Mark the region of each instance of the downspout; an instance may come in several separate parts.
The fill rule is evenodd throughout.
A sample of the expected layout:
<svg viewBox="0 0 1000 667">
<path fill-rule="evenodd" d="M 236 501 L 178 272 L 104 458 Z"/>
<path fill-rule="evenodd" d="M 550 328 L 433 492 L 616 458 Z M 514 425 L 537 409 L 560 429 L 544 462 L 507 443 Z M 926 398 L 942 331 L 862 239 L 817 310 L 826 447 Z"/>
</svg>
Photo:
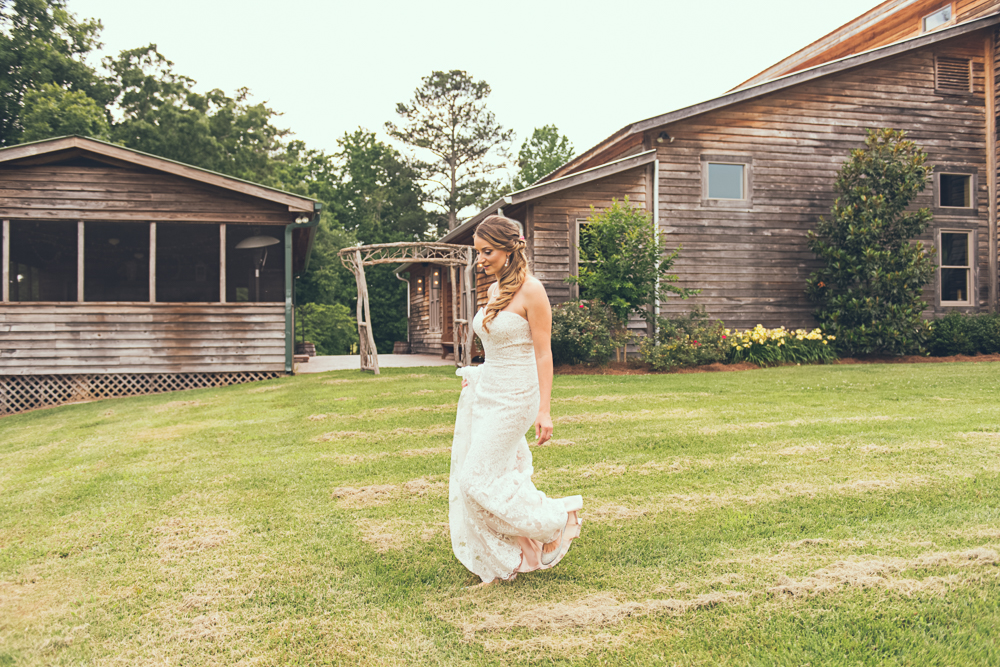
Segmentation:
<svg viewBox="0 0 1000 667">
<path fill-rule="evenodd" d="M 322 209 L 322 204 L 316 201 L 313 208 L 313 213 L 311 217 L 301 216 L 294 222 L 285 226 L 284 250 L 285 254 L 285 371 L 288 375 L 293 373 L 294 337 L 294 307 L 293 303 L 294 285 L 292 261 L 293 251 L 292 242 L 293 230 L 317 227 Z M 309 257 L 311 253 L 307 252 L 303 267 L 303 273 L 308 266 Z M 303 222 L 298 222 L 303 218 L 308 218 Z"/>
</svg>

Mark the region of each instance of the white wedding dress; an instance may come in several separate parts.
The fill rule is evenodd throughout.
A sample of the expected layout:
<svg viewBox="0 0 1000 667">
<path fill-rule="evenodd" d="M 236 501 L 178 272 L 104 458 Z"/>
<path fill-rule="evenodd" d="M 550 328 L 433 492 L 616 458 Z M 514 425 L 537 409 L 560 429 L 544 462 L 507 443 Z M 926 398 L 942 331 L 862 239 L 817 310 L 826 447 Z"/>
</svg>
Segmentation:
<svg viewBox="0 0 1000 667">
<path fill-rule="evenodd" d="M 582 507 L 582 497 L 550 498 L 536 489 L 531 479 L 533 468 L 525 433 L 534 423 L 539 407 L 539 387 L 530 327 L 524 317 L 502 310 L 485 330 L 482 323 L 485 311 L 480 309 L 472 323 L 483 344 L 486 360 L 482 366 L 460 368 L 456 372 L 468 382 L 459 399 L 451 458 L 449 519 L 453 550 L 459 561 L 485 582 L 510 578 L 517 573 L 552 567 L 561 560 L 580 531 L 578 512 Z M 542 545 L 556 539 L 564 525 L 566 529 L 556 558 L 548 565 L 541 565 Z"/>
</svg>

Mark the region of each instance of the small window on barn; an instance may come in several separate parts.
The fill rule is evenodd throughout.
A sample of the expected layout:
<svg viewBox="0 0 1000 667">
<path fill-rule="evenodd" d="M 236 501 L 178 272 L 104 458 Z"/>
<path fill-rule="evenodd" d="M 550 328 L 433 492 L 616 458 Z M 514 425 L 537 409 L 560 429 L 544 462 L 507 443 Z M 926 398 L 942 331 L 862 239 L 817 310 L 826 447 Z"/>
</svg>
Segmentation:
<svg viewBox="0 0 1000 667">
<path fill-rule="evenodd" d="M 752 203 L 752 159 L 744 156 L 701 155 L 702 173 L 702 206 L 750 208 Z"/>
<path fill-rule="evenodd" d="M 78 225 L 74 222 L 45 222 L 9 221 L 9 300 L 14 301 L 76 302 L 77 293 Z"/>
<path fill-rule="evenodd" d="M 99 302 L 149 302 L 149 223 L 85 222 L 84 230 L 84 301 Z"/>
<path fill-rule="evenodd" d="M 249 226 L 226 224 L 226 302 L 284 302 L 284 271 L 285 267 L 284 238 L 284 228 L 280 226 Z"/>
<path fill-rule="evenodd" d="M 972 305 L 972 279 L 973 275 L 971 259 L 973 255 L 973 233 L 969 231 L 949 231 L 940 231 L 939 249 L 940 267 L 940 301 L 942 305 L 951 306 Z"/>
<path fill-rule="evenodd" d="M 939 180 L 940 185 L 939 192 L 939 207 L 969 208 L 972 206 L 972 174 L 959 174 L 941 173 Z"/>
<path fill-rule="evenodd" d="M 156 227 L 156 301 L 179 303 L 206 303 L 219 301 L 219 230 L 216 225 L 192 224 L 158 223 Z"/>
<path fill-rule="evenodd" d="M 953 15 L 953 9 L 950 4 L 922 18 L 922 32 L 926 33 L 945 25 L 951 22 Z"/>
<path fill-rule="evenodd" d="M 953 57 L 937 56 L 935 60 L 935 87 L 938 92 L 952 94 L 968 94 L 972 92 L 972 65 L 970 59 Z"/>
</svg>

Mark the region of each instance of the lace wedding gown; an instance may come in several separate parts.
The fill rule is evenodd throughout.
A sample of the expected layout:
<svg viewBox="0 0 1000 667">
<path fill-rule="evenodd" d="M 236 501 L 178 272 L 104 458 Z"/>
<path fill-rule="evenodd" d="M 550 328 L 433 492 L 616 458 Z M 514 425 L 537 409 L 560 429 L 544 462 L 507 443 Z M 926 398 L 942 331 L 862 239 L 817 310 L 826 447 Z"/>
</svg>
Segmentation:
<svg viewBox="0 0 1000 667">
<path fill-rule="evenodd" d="M 453 550 L 460 562 L 487 583 L 495 578 L 508 579 L 516 573 L 552 567 L 566 554 L 572 539 L 580 534 L 580 521 L 576 513 L 582 508 L 582 497 L 550 498 L 536 489 L 531 479 L 533 468 L 525 433 L 534 423 L 539 407 L 539 388 L 530 328 L 524 317 L 505 311 L 499 312 L 486 331 L 482 325 L 485 310 L 480 309 L 473 321 L 473 327 L 483 343 L 486 361 L 482 366 L 460 368 L 456 372 L 468 382 L 459 399 L 452 450 L 450 481 L 450 528 Z M 548 565 L 541 565 L 542 545 L 559 538 L 559 530 L 568 524 L 557 557 Z"/>
</svg>

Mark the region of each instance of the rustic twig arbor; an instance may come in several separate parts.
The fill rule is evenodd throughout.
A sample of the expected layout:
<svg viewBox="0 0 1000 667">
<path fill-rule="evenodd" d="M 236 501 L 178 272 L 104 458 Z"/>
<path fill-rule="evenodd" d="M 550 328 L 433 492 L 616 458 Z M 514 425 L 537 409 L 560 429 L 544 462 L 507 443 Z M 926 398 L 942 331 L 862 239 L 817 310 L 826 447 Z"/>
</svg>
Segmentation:
<svg viewBox="0 0 1000 667">
<path fill-rule="evenodd" d="M 471 246 L 442 243 L 405 242 L 349 247 L 339 250 L 340 260 L 355 276 L 358 291 L 357 316 L 361 370 L 369 370 L 379 374 L 377 351 L 371 327 L 370 307 L 364 267 L 390 263 L 426 263 L 443 265 L 449 268 L 451 290 L 453 347 L 456 366 L 465 366 L 471 364 L 473 341 L 473 332 L 467 318 L 460 318 L 457 271 L 460 266 L 464 271 L 462 297 L 465 301 L 467 314 L 473 312 L 475 307 L 475 294 L 473 283 L 474 250 Z"/>
</svg>

